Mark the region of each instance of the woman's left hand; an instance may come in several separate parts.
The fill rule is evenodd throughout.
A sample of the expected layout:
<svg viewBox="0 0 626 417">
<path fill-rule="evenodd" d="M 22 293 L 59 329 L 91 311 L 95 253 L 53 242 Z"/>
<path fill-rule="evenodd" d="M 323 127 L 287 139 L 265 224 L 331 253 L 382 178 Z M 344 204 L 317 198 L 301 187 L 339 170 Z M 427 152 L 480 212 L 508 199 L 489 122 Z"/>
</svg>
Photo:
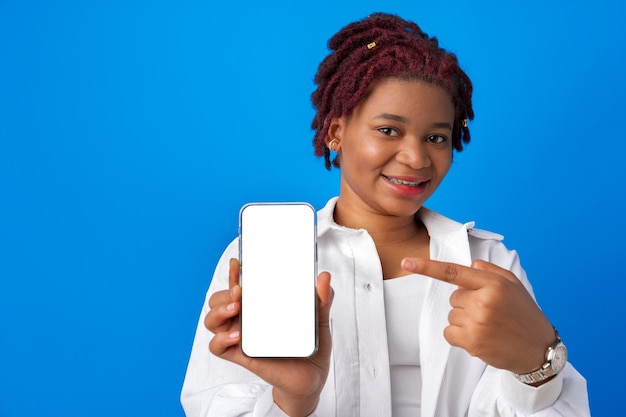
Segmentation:
<svg viewBox="0 0 626 417">
<path fill-rule="evenodd" d="M 479 358 L 491 366 L 517 373 L 527 373 L 538 369 L 545 361 L 545 351 L 555 340 L 555 333 L 550 323 L 521 282 L 513 273 L 488 262 L 477 260 L 472 263 L 471 267 L 419 258 L 405 258 L 401 265 L 407 271 L 428 276 L 458 286 L 450 298 L 451 310 L 449 314 L 449 326 L 444 329 L 444 336 L 450 344 L 464 349 L 471 355 Z"/>
</svg>

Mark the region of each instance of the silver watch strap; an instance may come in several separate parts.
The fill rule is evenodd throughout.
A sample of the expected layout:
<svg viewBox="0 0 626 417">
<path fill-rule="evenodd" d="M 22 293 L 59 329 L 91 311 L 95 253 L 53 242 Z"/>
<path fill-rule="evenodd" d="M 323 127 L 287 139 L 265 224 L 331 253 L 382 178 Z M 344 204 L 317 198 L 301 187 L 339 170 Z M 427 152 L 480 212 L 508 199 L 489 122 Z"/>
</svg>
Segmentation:
<svg viewBox="0 0 626 417">
<path fill-rule="evenodd" d="M 514 374 L 515 378 L 522 382 L 526 384 L 531 384 L 541 382 L 555 375 L 555 373 L 549 363 L 548 366 L 544 368 L 544 367 L 541 368 L 526 374 Z"/>
<path fill-rule="evenodd" d="M 536 383 L 541 382 L 557 374 L 554 369 L 550 360 L 548 357 L 550 352 L 558 345 L 562 343 L 562 340 L 557 330 L 553 327 L 555 332 L 556 340 L 548 349 L 548 351 L 546 354 L 546 362 L 538 369 L 528 373 L 524 374 L 518 374 L 514 373 L 515 378 L 521 382 L 527 384 L 532 384 Z"/>
</svg>

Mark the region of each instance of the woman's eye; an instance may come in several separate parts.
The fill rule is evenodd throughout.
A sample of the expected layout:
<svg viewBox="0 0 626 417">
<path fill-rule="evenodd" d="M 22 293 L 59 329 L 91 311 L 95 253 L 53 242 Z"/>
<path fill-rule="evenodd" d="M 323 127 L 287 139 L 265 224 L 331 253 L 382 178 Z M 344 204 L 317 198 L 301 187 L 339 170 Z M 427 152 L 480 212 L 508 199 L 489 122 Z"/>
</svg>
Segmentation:
<svg viewBox="0 0 626 417">
<path fill-rule="evenodd" d="M 445 142 L 448 139 L 444 136 L 438 135 L 432 135 L 427 138 L 427 141 L 432 143 L 436 143 L 436 144 Z"/>
<path fill-rule="evenodd" d="M 393 128 L 389 127 L 381 127 L 383 128 L 379 128 L 378 130 L 385 135 L 390 136 L 397 136 L 399 135 L 397 131 Z"/>
</svg>

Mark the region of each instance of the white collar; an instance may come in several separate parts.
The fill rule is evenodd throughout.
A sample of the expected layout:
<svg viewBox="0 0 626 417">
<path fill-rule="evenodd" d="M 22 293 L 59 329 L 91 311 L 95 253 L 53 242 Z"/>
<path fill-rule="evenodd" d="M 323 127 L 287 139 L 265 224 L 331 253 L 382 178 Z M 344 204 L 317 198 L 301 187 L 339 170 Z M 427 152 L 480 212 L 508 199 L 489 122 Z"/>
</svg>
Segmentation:
<svg viewBox="0 0 626 417">
<path fill-rule="evenodd" d="M 459 229 L 463 228 L 468 231 L 472 231 L 474 227 L 474 222 L 470 222 L 463 224 L 446 217 L 425 207 L 421 207 L 416 214 L 424 224 L 430 236 L 437 238 L 441 238 L 451 233 L 458 232 Z M 359 234 L 359 230 L 350 229 L 339 225 L 335 222 L 333 217 L 334 211 L 338 197 L 333 197 L 326 203 L 325 207 L 318 211 L 317 216 L 317 223 L 318 237 L 322 236 L 331 229 L 340 230 L 347 232 L 352 231 Z"/>
</svg>

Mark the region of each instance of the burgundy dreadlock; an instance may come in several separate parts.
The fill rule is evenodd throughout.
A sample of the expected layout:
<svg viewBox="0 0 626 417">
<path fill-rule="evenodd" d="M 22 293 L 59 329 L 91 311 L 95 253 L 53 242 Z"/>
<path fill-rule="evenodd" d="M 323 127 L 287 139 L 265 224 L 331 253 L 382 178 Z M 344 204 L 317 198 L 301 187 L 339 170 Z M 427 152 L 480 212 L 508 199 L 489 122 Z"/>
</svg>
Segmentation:
<svg viewBox="0 0 626 417">
<path fill-rule="evenodd" d="M 461 152 L 464 143 L 470 143 L 470 134 L 467 124 L 467 119 L 472 120 L 474 116 L 471 100 L 472 86 L 470 79 L 459 66 L 456 56 L 439 47 L 437 39 L 422 32 L 418 25 L 394 15 L 377 12 L 362 20 L 350 24 L 343 28 L 329 40 L 328 47 L 332 52 L 321 62 L 314 80 L 318 87 L 311 95 L 312 102 L 317 111 L 311 126 L 316 132 L 313 142 L 316 156 L 324 156 L 326 168 L 330 170 L 331 166 L 339 167 L 339 162 L 336 158 L 331 162 L 330 151 L 325 142 L 331 119 L 343 116 L 349 116 L 357 105 L 365 99 L 373 82 L 383 78 L 397 78 L 409 80 L 421 80 L 441 87 L 450 95 L 455 109 L 455 118 L 452 136 L 453 148 Z"/>
</svg>

